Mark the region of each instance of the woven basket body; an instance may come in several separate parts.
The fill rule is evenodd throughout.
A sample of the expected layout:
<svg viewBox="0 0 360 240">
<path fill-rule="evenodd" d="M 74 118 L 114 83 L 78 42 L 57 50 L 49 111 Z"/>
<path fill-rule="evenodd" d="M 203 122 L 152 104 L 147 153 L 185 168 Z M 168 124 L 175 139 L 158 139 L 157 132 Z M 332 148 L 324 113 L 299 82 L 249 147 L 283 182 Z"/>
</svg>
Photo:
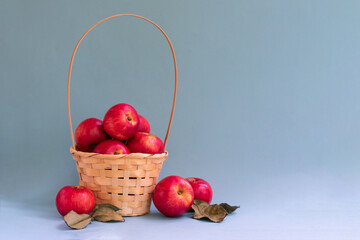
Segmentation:
<svg viewBox="0 0 360 240">
<path fill-rule="evenodd" d="M 150 212 L 151 196 L 156 184 L 164 161 L 166 160 L 168 153 L 158 154 L 144 154 L 136 153 L 125 155 L 108 155 L 82 152 L 74 150 L 72 146 L 70 151 L 75 161 L 79 175 L 79 185 L 87 187 L 94 192 L 96 200 L 96 204 L 109 203 L 114 205 L 121 209 L 120 211 L 123 216 L 136 216 L 146 214 Z"/>
</svg>

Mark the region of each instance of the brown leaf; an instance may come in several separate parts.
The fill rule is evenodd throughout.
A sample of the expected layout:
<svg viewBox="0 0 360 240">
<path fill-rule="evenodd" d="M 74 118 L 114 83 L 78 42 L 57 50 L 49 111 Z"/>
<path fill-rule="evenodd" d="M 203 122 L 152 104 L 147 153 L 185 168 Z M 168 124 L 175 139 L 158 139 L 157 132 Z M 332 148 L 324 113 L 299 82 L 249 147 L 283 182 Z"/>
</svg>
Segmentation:
<svg viewBox="0 0 360 240">
<path fill-rule="evenodd" d="M 92 220 L 89 214 L 79 214 L 72 210 L 67 214 L 64 216 L 64 220 L 65 222 L 70 228 L 75 229 L 82 229 L 86 227 L 91 221 Z"/>
<path fill-rule="evenodd" d="M 102 222 L 116 221 L 117 222 L 121 221 L 125 221 L 123 217 L 120 215 L 119 211 L 120 209 L 115 206 L 108 204 L 100 204 L 102 205 L 97 205 L 94 210 L 92 216 L 95 220 Z"/>
<path fill-rule="evenodd" d="M 100 208 L 106 207 L 109 208 L 114 209 L 112 210 L 117 211 L 121 209 L 111 204 L 99 204 L 97 205 L 96 205 L 93 211 L 95 211 L 99 209 Z"/>
<path fill-rule="evenodd" d="M 237 209 L 241 207 L 239 206 L 232 206 L 226 203 L 221 203 L 220 206 L 224 208 L 229 214 L 233 212 Z"/>
<path fill-rule="evenodd" d="M 223 220 L 227 215 L 228 214 L 225 209 L 221 207 L 221 206 L 217 204 L 212 204 L 214 205 L 211 205 L 207 208 L 205 209 L 205 213 L 208 218 L 214 222 L 219 222 L 223 221 Z"/>
<path fill-rule="evenodd" d="M 192 207 L 192 208 L 194 211 L 194 215 L 193 217 L 197 219 L 199 219 L 204 215 L 205 209 L 210 205 L 204 201 L 198 200 L 194 200 Z"/>
<path fill-rule="evenodd" d="M 226 217 L 228 213 L 227 212 L 224 208 L 217 204 L 210 205 L 207 203 L 203 201 L 199 200 L 194 200 L 192 207 L 193 208 L 195 212 L 193 216 L 196 219 L 207 218 L 214 222 L 221 222 Z"/>
</svg>

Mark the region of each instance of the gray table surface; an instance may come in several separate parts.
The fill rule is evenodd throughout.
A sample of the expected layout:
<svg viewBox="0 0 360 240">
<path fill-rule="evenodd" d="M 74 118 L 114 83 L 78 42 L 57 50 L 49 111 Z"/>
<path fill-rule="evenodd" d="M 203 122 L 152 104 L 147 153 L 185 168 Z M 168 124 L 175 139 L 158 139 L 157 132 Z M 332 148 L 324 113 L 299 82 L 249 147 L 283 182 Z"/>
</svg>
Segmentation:
<svg viewBox="0 0 360 240">
<path fill-rule="evenodd" d="M 292 205 L 264 208 L 255 208 L 251 206 L 243 206 L 220 223 L 191 219 L 192 213 L 187 213 L 180 217 L 174 218 L 169 218 L 162 215 L 152 206 L 150 214 L 138 217 L 126 217 L 126 221 L 121 223 L 108 223 L 94 222 L 81 230 L 73 230 L 68 228 L 54 206 L 42 206 L 30 204 L 0 201 L 0 239 L 98 239 L 102 240 L 141 239 L 264 239 L 319 239 L 330 240 L 335 239 L 342 240 L 353 239 L 360 240 L 360 218 L 359 203 L 349 201 L 335 202 L 329 201 L 327 205 L 316 206 L 312 208 L 290 207 Z"/>
</svg>

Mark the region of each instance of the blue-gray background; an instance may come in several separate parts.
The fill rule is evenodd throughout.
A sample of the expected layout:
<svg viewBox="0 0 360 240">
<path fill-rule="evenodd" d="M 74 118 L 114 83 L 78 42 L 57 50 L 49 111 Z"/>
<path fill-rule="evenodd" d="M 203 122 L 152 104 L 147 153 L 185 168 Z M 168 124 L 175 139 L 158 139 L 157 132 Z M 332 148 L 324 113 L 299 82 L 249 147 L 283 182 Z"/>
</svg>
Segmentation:
<svg viewBox="0 0 360 240">
<path fill-rule="evenodd" d="M 0 0 L 0 7 L 0 162 L 0 200 L 53 204 L 57 192 L 63 186 L 77 184 L 78 179 L 74 161 L 69 152 L 71 141 L 67 115 L 66 90 L 69 61 L 76 42 L 91 25 L 106 17 L 121 13 L 139 14 L 156 22 L 166 31 L 173 43 L 178 62 L 179 79 L 177 105 L 167 148 L 170 154 L 161 172 L 160 179 L 169 175 L 201 177 L 209 181 L 214 189 L 214 202 L 227 202 L 264 212 L 272 208 L 283 214 L 297 210 L 304 213 L 338 211 L 338 217 L 359 213 L 360 153 L 360 67 L 360 1 L 287 1 L 283 0 L 221 1 L 33 1 Z M 71 88 L 72 117 L 74 126 L 84 119 L 90 117 L 102 118 L 107 109 L 116 103 L 125 102 L 134 106 L 138 112 L 148 118 L 154 134 L 164 138 L 170 112 L 173 87 L 173 70 L 171 54 L 165 39 L 157 29 L 143 20 L 129 17 L 122 17 L 102 23 L 88 35 L 80 46 L 75 59 Z M 356 207 L 346 211 L 341 210 L 348 205 Z"/>
</svg>

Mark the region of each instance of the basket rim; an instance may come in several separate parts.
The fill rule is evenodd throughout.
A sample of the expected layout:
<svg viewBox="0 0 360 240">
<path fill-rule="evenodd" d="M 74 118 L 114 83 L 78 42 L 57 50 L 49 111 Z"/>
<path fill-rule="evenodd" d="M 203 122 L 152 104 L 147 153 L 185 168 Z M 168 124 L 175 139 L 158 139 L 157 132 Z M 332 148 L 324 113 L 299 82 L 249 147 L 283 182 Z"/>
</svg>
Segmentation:
<svg viewBox="0 0 360 240">
<path fill-rule="evenodd" d="M 73 155 L 75 155 L 83 157 L 87 157 L 103 159 L 110 159 L 114 160 L 119 159 L 140 159 L 149 158 L 154 159 L 161 158 L 166 158 L 168 155 L 168 153 L 165 149 L 165 152 L 160 154 L 148 154 L 140 153 L 120 154 L 118 155 L 102 154 L 90 152 L 84 152 L 76 150 L 72 145 L 70 148 L 70 153 Z"/>
</svg>

